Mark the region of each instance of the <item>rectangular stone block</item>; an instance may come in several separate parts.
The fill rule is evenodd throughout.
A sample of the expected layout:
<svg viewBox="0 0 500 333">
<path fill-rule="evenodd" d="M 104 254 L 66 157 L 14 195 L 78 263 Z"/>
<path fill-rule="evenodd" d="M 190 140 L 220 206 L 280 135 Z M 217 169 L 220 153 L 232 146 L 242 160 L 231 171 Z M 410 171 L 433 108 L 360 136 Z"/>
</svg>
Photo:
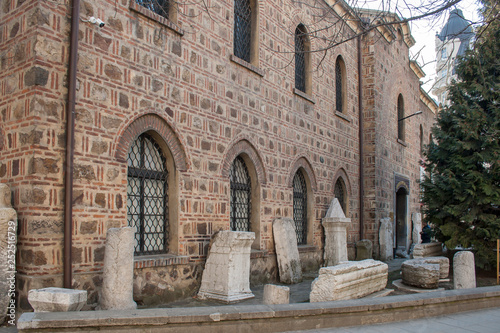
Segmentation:
<svg viewBox="0 0 500 333">
<path fill-rule="evenodd" d="M 297 244 L 297 240 L 293 220 L 289 218 L 278 218 L 273 221 L 273 232 L 278 263 L 279 270 L 280 282 L 293 284 L 302 281 L 302 271 Z"/>
<path fill-rule="evenodd" d="M 438 242 L 433 242 L 429 243 L 426 243 L 416 244 L 413 250 L 413 258 L 420 258 L 427 257 L 442 256 L 443 252 L 442 245 L 442 243 Z"/>
<path fill-rule="evenodd" d="M 266 304 L 289 304 L 289 300 L 290 288 L 285 286 L 280 286 L 271 284 L 267 284 L 264 286 L 263 303 Z"/>
<path fill-rule="evenodd" d="M 35 312 L 57 312 L 80 311 L 87 301 L 87 290 L 81 290 L 69 289 L 63 288 L 50 287 L 48 288 L 30 290 L 28 296 L 28 300 Z"/>
</svg>

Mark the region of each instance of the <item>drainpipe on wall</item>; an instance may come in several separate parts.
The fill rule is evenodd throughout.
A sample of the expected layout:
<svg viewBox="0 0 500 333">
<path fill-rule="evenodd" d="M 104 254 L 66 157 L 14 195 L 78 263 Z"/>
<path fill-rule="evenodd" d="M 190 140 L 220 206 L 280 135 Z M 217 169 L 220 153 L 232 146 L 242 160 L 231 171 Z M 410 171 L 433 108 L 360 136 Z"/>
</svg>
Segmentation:
<svg viewBox="0 0 500 333">
<path fill-rule="evenodd" d="M 364 144 L 363 133 L 364 129 L 363 125 L 363 121 L 362 86 L 362 66 L 361 35 L 357 37 L 358 45 L 358 100 L 359 122 L 359 188 L 359 201 L 360 213 L 359 217 L 360 235 L 360 240 L 364 239 L 364 159 Z"/>
<path fill-rule="evenodd" d="M 66 112 L 66 152 L 65 175 L 65 182 L 64 221 L 64 237 L 63 272 L 64 288 L 72 288 L 72 216 L 73 194 L 73 170 L 74 148 L 75 107 L 76 101 L 76 76 L 77 62 L 78 40 L 80 9 L 80 0 L 73 0 L 72 8 L 71 23 L 70 50 L 69 56 L 68 79 L 68 96 Z"/>
</svg>

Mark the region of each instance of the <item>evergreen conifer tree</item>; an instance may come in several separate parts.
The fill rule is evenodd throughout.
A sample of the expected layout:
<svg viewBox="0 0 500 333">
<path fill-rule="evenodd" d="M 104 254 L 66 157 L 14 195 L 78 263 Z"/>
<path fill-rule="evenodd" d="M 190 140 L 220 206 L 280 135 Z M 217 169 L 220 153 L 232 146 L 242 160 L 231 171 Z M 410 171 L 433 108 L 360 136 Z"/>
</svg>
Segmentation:
<svg viewBox="0 0 500 333">
<path fill-rule="evenodd" d="M 451 249 L 460 246 L 467 248 L 471 247 L 475 253 L 476 265 L 485 268 L 492 267 L 496 259 L 496 239 L 500 237 L 500 52 L 500 23 L 498 19 L 488 20 L 488 17 L 497 17 L 498 9 L 488 1 L 484 1 L 482 15 L 486 22 L 478 31 L 474 49 L 468 52 L 459 62 L 456 69 L 458 80 L 449 87 L 450 106 L 444 108 L 437 116 L 437 123 L 432 132 L 434 139 L 427 148 L 425 165 L 426 175 L 422 183 L 422 199 L 424 206 L 425 219 L 434 226 L 434 230 L 438 239 L 445 242 L 446 246 Z"/>
</svg>

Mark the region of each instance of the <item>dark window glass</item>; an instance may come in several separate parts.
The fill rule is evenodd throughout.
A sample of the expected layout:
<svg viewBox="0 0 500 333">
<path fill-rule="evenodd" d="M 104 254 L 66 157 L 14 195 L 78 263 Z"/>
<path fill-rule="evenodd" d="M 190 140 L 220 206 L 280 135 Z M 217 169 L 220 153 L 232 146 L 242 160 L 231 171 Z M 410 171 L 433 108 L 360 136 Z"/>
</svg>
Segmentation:
<svg viewBox="0 0 500 333">
<path fill-rule="evenodd" d="M 298 26 L 295 32 L 295 88 L 303 92 L 307 91 L 306 90 L 306 73 L 305 54 L 306 50 L 305 45 L 305 40 L 306 36 L 305 34 L 305 30 L 302 26 Z"/>
<path fill-rule="evenodd" d="M 347 215 L 346 208 L 346 201 L 345 188 L 343 180 L 339 178 L 336 183 L 334 189 L 334 195 L 338 200 L 345 215 L 346 213 Z"/>
<path fill-rule="evenodd" d="M 336 111 L 342 112 L 343 108 L 343 97 L 342 86 L 343 82 L 342 73 L 342 69 L 340 61 L 341 60 L 337 58 L 336 64 L 335 67 L 335 77 L 336 105 Z"/>
<path fill-rule="evenodd" d="M 250 231 L 250 219 L 251 197 L 251 180 L 244 160 L 239 155 L 233 162 L 230 174 L 230 191 L 231 189 L 230 204 L 231 209 L 230 218 L 230 226 L 232 231 Z"/>
<path fill-rule="evenodd" d="M 170 2 L 169 0 L 135 0 L 137 4 L 138 4 L 164 17 L 168 19 L 169 18 Z"/>
<path fill-rule="evenodd" d="M 234 55 L 250 63 L 251 37 L 251 17 L 252 13 L 250 4 L 250 0 L 235 0 L 234 5 Z"/>
<path fill-rule="evenodd" d="M 166 167 L 166 160 L 160 148 L 151 136 L 144 133 L 135 140 L 130 149 L 128 157 L 127 215 L 128 225 L 136 228 L 135 239 L 135 254 L 145 254 L 166 253 L 168 250 L 168 229 L 169 225 L 168 216 L 168 186 L 167 181 L 168 173 Z"/>
<path fill-rule="evenodd" d="M 397 107 L 398 123 L 398 139 L 405 141 L 405 128 L 404 121 L 406 120 L 399 120 L 404 118 L 404 104 L 403 97 L 399 94 Z"/>
<path fill-rule="evenodd" d="M 307 243 L 307 191 L 305 179 L 302 172 L 298 171 L 294 177 L 293 182 L 293 215 L 294 219 L 297 238 L 297 244 L 299 245 Z"/>
</svg>

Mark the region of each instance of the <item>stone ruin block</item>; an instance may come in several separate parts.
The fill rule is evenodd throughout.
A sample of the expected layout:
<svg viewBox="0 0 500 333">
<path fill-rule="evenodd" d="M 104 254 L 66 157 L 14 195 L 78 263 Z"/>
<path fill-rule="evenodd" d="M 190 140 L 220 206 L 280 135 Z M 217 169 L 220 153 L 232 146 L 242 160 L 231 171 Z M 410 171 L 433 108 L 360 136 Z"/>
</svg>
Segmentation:
<svg viewBox="0 0 500 333">
<path fill-rule="evenodd" d="M 289 300 L 290 288 L 285 286 L 280 286 L 271 284 L 267 284 L 264 286 L 263 297 L 263 304 L 289 304 Z"/>
<path fill-rule="evenodd" d="M 426 243 L 416 244 L 414 248 L 413 249 L 413 258 L 420 258 L 429 257 L 442 256 L 443 253 L 442 244 L 441 242 L 432 242 L 430 243 Z"/>
<path fill-rule="evenodd" d="M 360 298 L 379 291 L 385 289 L 388 278 L 388 265 L 382 262 L 371 259 L 360 261 L 356 261 L 344 262 L 335 266 L 329 267 L 324 267 L 320 269 L 318 278 L 313 281 L 310 296 L 310 302 L 318 302 L 344 300 Z"/>
<path fill-rule="evenodd" d="M 326 266 L 333 266 L 348 260 L 347 247 L 347 226 L 351 223 L 351 219 L 346 217 L 337 198 L 334 198 L 331 203 L 329 208 L 325 216 L 321 221 L 325 231 L 325 241 L 324 260 Z"/>
<path fill-rule="evenodd" d="M 422 224 L 421 213 L 412 213 L 413 230 L 412 231 L 412 240 L 414 244 L 421 244 L 421 237 L 420 233 L 422 230 Z"/>
<path fill-rule="evenodd" d="M 426 264 L 438 264 L 440 269 L 440 274 L 439 278 L 442 279 L 446 279 L 449 275 L 449 267 L 450 267 L 448 258 L 443 256 L 438 256 L 440 257 L 432 257 L 420 258 L 411 260 L 411 261 L 418 262 Z"/>
<path fill-rule="evenodd" d="M 125 227 L 121 228 L 110 228 L 107 232 L 104 257 L 104 263 L 103 280 L 100 304 L 99 308 L 103 310 L 119 310 L 136 309 L 136 304 L 133 299 L 133 281 L 134 259 L 134 240 L 135 230 L 131 227 Z"/>
<path fill-rule="evenodd" d="M 208 255 L 202 277 L 201 286 L 198 294 L 198 298 L 203 299 L 215 299 L 229 303 L 255 297 L 250 288 L 250 259 L 251 247 L 256 235 L 252 232 L 220 231 L 213 236 L 208 253 Z"/>
<path fill-rule="evenodd" d="M 438 286 L 440 275 L 440 268 L 439 264 L 426 263 L 420 260 L 408 260 L 403 263 L 401 267 L 402 273 L 402 282 L 407 285 L 425 289 L 434 289 L 438 288 Z"/>
<path fill-rule="evenodd" d="M 372 248 L 373 246 L 371 241 L 366 239 L 356 242 L 356 260 L 358 261 L 362 260 L 371 259 L 372 257 Z"/>
<path fill-rule="evenodd" d="M 273 232 L 278 263 L 280 282 L 290 284 L 298 283 L 302 281 L 302 269 L 297 244 L 297 238 L 295 230 L 295 225 L 293 219 L 289 218 L 276 218 L 273 222 Z"/>
<path fill-rule="evenodd" d="M 36 289 L 29 290 L 28 300 L 35 312 L 57 312 L 80 311 L 87 301 L 87 291 L 83 290 L 68 289 L 64 288 L 48 287 L 50 288 Z"/>
<path fill-rule="evenodd" d="M 383 218 L 380 220 L 379 237 L 379 243 L 380 245 L 379 249 L 380 253 L 380 260 L 384 261 L 393 260 L 393 241 L 394 243 L 393 236 L 393 224 L 390 218 Z"/>
<path fill-rule="evenodd" d="M 455 254 L 453 260 L 453 275 L 454 289 L 463 289 L 476 288 L 475 262 L 473 253 L 469 251 L 460 251 Z"/>
<path fill-rule="evenodd" d="M 15 279 L 16 265 L 15 261 L 17 244 L 17 212 L 12 208 L 11 201 L 11 192 L 9 187 L 4 184 L 0 184 L 0 248 L 1 252 L 0 259 L 0 324 L 3 323 L 7 315 L 8 306 L 12 306 L 10 303 L 11 297 L 15 292 Z M 13 319 L 11 314 L 9 314 L 12 320 Z"/>
</svg>

